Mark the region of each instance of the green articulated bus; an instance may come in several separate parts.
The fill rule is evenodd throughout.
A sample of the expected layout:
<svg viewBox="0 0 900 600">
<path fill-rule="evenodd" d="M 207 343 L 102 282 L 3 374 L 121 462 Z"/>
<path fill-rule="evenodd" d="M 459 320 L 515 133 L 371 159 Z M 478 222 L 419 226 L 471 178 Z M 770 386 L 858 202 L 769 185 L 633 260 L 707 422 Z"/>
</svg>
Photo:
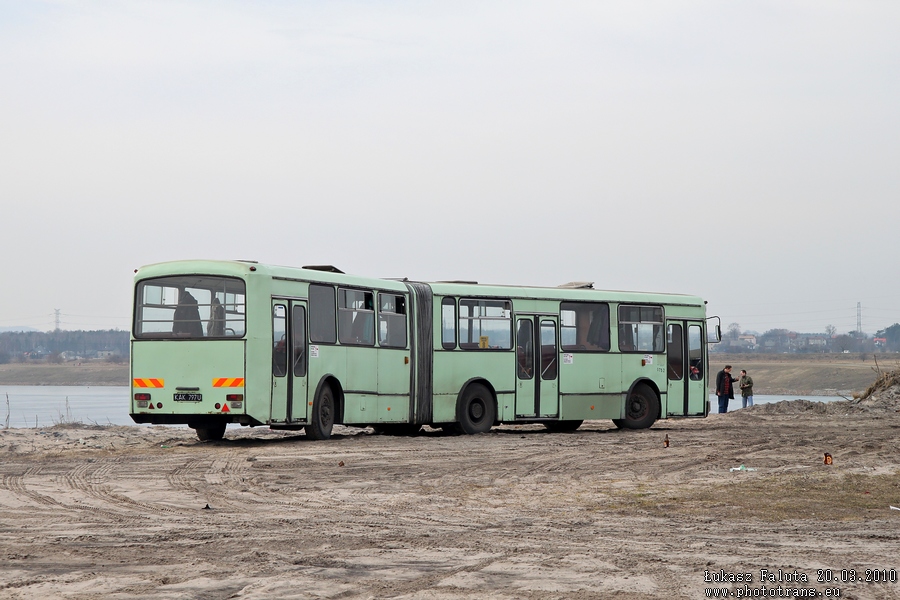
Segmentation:
<svg viewBox="0 0 900 600">
<path fill-rule="evenodd" d="M 481 285 L 474 282 L 420 282 L 350 276 L 331 266 L 281 267 L 250 262 L 190 260 L 149 265 L 136 270 L 131 348 L 131 416 L 136 423 L 188 424 L 202 441 L 222 439 L 228 423 L 284 429 L 304 429 L 312 439 L 328 439 L 335 424 L 374 428 L 390 434 L 414 434 L 424 425 L 467 434 L 486 432 L 497 424 L 538 423 L 553 431 L 574 431 L 586 420 L 611 419 L 619 428 L 649 428 L 658 418 L 707 416 L 707 320 L 705 302 L 694 296 L 595 290 L 592 284 L 576 282 L 556 287 Z"/>
</svg>

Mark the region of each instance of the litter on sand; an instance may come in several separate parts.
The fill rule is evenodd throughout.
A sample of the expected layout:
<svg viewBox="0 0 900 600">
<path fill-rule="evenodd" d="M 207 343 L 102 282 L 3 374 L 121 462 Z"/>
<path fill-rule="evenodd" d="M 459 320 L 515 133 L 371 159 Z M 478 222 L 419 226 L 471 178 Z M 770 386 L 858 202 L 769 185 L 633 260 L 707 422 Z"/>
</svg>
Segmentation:
<svg viewBox="0 0 900 600">
<path fill-rule="evenodd" d="M 896 507 L 891 505 L 890 508 L 891 509 L 900 511 L 900 508 Z"/>
<path fill-rule="evenodd" d="M 755 471 L 758 469 L 754 468 L 748 468 L 743 465 L 739 466 L 741 467 L 734 467 L 730 468 L 730 472 L 739 471 Z"/>
</svg>

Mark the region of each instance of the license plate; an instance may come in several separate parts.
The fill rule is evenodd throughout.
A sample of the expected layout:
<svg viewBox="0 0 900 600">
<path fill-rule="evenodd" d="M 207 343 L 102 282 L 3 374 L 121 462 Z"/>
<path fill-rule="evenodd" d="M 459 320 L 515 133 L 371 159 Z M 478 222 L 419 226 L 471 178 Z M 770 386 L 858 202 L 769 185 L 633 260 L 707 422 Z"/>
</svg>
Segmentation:
<svg viewBox="0 0 900 600">
<path fill-rule="evenodd" d="M 202 400 L 202 393 L 187 393 L 179 392 L 174 394 L 174 401 L 199 402 Z"/>
</svg>

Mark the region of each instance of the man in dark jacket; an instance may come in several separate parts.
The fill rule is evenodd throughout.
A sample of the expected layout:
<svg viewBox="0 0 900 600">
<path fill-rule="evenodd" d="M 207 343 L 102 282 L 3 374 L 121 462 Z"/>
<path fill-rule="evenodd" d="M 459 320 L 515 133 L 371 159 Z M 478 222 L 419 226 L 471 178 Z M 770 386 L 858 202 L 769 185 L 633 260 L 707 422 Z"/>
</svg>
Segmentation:
<svg viewBox="0 0 900 600">
<path fill-rule="evenodd" d="M 726 365 L 723 370 L 718 373 L 716 379 L 716 394 L 718 398 L 719 413 L 727 413 L 729 400 L 734 398 L 733 382 L 739 381 L 731 376 L 732 365 Z"/>
<path fill-rule="evenodd" d="M 742 400 L 742 408 L 746 408 L 749 406 L 753 406 L 753 379 L 748 375 L 746 370 L 741 370 L 740 377 L 739 386 L 741 390 Z"/>
<path fill-rule="evenodd" d="M 202 338 L 204 334 L 199 312 L 197 301 L 190 292 L 183 290 L 179 290 L 178 304 L 176 307 L 173 318 L 173 334 L 178 336 Z"/>
</svg>

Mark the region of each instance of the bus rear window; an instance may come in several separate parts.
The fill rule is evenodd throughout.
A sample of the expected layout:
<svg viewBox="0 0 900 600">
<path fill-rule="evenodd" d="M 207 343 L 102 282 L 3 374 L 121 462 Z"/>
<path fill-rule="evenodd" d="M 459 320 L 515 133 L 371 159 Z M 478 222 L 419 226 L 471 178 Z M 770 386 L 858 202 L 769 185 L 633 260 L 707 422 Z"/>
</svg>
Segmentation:
<svg viewBox="0 0 900 600">
<path fill-rule="evenodd" d="M 199 275 L 184 275 L 145 280 L 138 283 L 136 297 L 134 336 L 139 339 L 227 338 L 242 337 L 245 333 L 245 283 L 239 279 Z"/>
</svg>

